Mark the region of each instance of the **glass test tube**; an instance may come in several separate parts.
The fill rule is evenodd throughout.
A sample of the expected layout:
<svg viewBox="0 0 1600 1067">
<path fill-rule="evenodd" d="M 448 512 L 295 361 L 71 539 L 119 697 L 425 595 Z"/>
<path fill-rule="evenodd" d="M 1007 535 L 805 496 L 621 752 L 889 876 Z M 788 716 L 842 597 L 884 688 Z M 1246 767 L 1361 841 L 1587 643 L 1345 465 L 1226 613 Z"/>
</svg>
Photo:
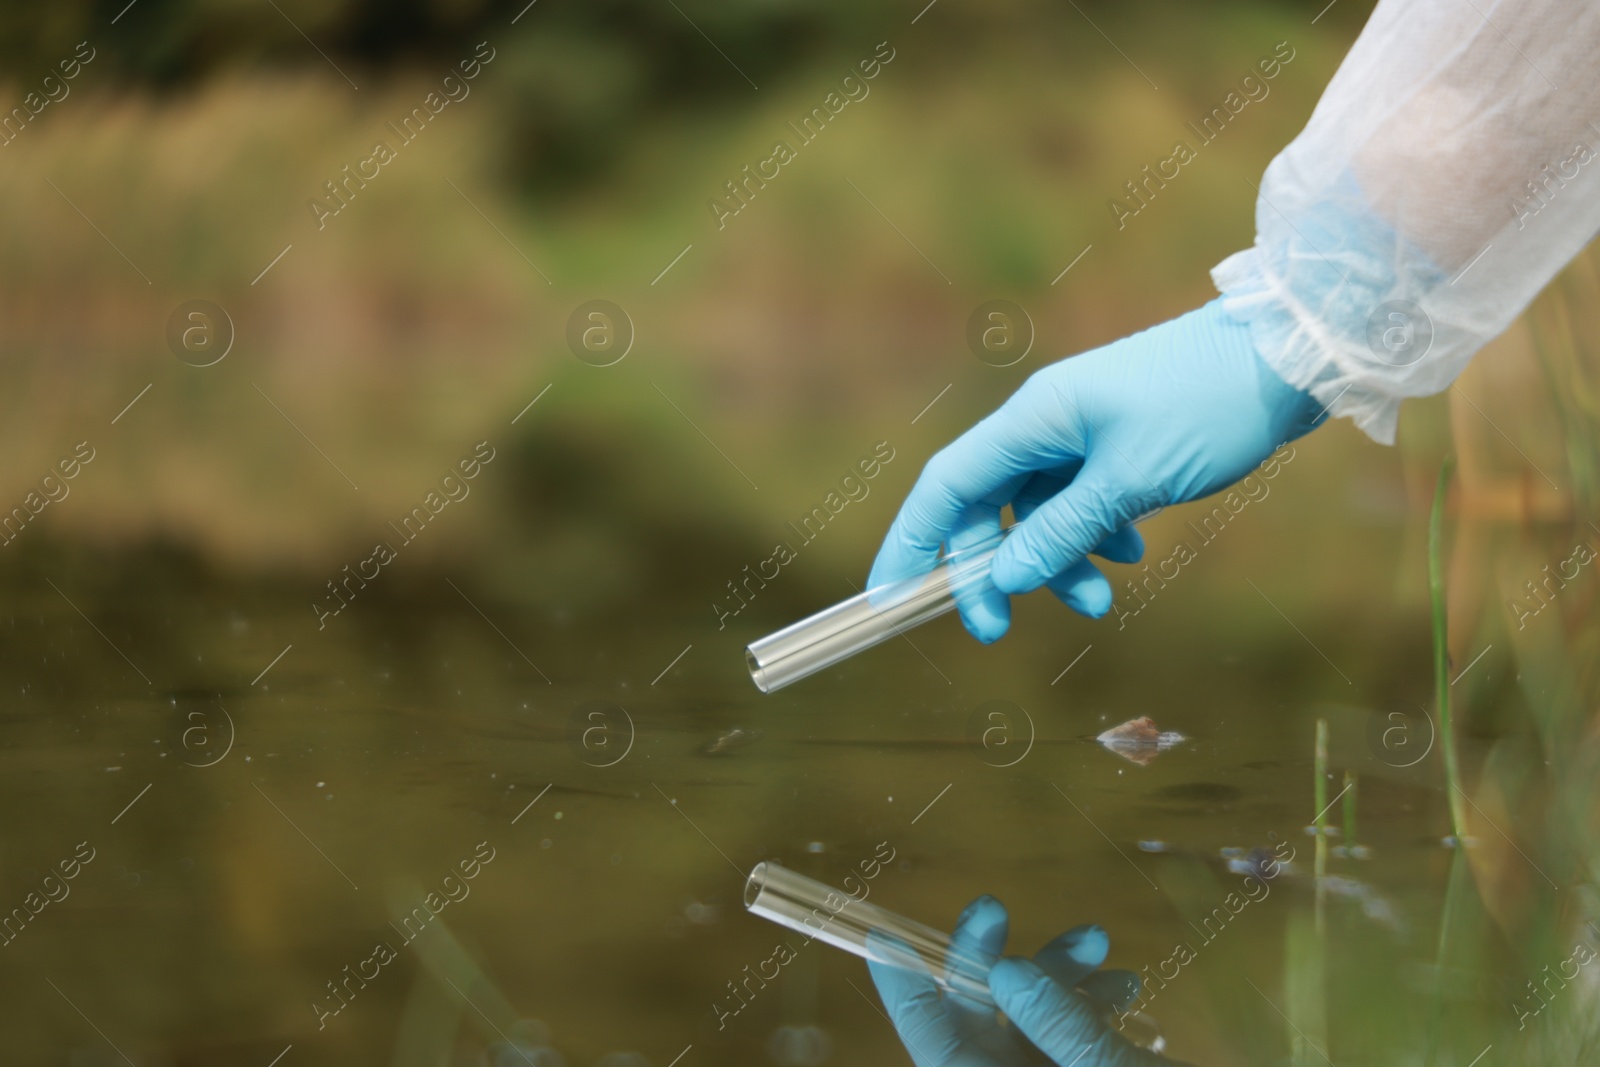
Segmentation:
<svg viewBox="0 0 1600 1067">
<path fill-rule="evenodd" d="M 852 896 L 772 862 L 760 862 L 747 877 L 744 898 L 746 908 L 754 914 L 867 959 L 905 968 L 914 953 L 941 988 L 970 998 L 990 1007 L 996 1007 L 988 988 L 989 965 L 953 944 L 949 935 Z M 898 942 L 899 952 L 869 942 L 869 934 L 875 931 Z"/>
<path fill-rule="evenodd" d="M 1010 527 L 977 544 L 942 557 L 930 573 L 873 588 L 755 642 L 746 647 L 746 662 L 753 680 L 761 691 L 768 694 L 957 608 L 958 597 L 976 593 L 989 579 L 994 555 Z"/>
<path fill-rule="evenodd" d="M 755 685 L 764 693 L 773 692 L 957 608 L 960 599 L 978 593 L 989 580 L 994 555 L 1014 524 L 975 544 L 942 557 L 930 573 L 873 588 L 747 645 L 746 663 Z M 1164 510 L 1159 506 L 1136 517 L 1130 525 L 1137 525 Z"/>
</svg>

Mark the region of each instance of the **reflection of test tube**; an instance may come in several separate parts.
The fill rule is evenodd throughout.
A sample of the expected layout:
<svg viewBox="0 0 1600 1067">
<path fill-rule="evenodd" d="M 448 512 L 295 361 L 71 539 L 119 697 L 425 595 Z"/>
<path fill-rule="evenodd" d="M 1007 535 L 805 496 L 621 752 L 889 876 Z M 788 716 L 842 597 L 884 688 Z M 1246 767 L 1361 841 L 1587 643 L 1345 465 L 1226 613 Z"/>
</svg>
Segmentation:
<svg viewBox="0 0 1600 1067">
<path fill-rule="evenodd" d="M 994 1008 L 988 985 L 989 964 L 953 944 L 949 935 L 869 903 L 768 861 L 754 867 L 746 882 L 744 901 L 749 912 L 869 960 L 906 968 L 914 954 L 943 989 L 965 996 Z M 888 944 L 868 943 L 872 931 L 887 936 Z"/>
<path fill-rule="evenodd" d="M 749 912 L 863 958 L 903 968 L 919 962 L 943 991 L 959 994 L 991 1008 L 998 1008 L 987 985 L 991 965 L 941 932 L 770 862 L 758 863 L 747 877 L 743 899 Z M 1120 1012 L 1102 1005 L 1108 1027 L 1114 1017 L 1119 1033 L 1131 1043 L 1160 1053 L 1166 1045 L 1159 1024 L 1139 1011 Z M 884 937 L 869 940 L 874 931 Z"/>
<path fill-rule="evenodd" d="M 871 589 L 748 645 L 746 651 L 747 666 L 757 687 L 767 694 L 826 668 L 958 607 L 958 600 L 977 594 L 990 579 L 990 569 L 995 552 L 1008 532 L 1008 528 L 974 545 L 942 557 L 930 573 Z"/>
</svg>

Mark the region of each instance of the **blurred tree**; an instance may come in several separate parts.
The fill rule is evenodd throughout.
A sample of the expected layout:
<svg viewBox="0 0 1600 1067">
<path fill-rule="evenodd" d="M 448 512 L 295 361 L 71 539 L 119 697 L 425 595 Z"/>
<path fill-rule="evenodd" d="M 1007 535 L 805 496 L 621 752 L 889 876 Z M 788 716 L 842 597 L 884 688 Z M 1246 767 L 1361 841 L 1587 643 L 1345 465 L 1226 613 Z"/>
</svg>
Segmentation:
<svg viewBox="0 0 1600 1067">
<path fill-rule="evenodd" d="M 496 74 L 508 81 L 516 103 L 507 132 L 505 160 L 518 184 L 546 192 L 583 182 L 625 150 L 634 131 L 654 117 L 684 109 L 744 107 L 756 84 L 769 90 L 819 57 L 867 49 L 878 40 L 914 33 L 964 37 L 978 19 L 995 26 L 1058 26 L 1066 36 L 1081 30 L 1085 12 L 1098 22 L 1127 18 L 1126 4 L 1081 0 L 1077 11 L 1048 0 L 1009 0 L 909 25 L 923 1 L 866 6 L 846 0 L 749 0 L 734 4 L 695 0 L 544 0 L 524 12 L 525 0 L 135 0 L 56 0 L 46 4 L 0 4 L 0 67 L 23 85 L 42 79 L 82 39 L 97 48 L 95 76 L 177 91 L 234 69 L 321 68 L 327 56 L 361 85 L 401 68 L 447 67 L 483 39 L 506 55 Z M 1299 0 L 1237 0 L 1217 14 L 1238 18 L 1305 5 Z M 1367 4 L 1336 4 L 1323 22 L 1360 22 Z"/>
<path fill-rule="evenodd" d="M 566 185 L 589 175 L 627 143 L 630 131 L 652 114 L 681 107 L 738 105 L 738 95 L 754 91 L 723 51 L 758 84 L 772 84 L 810 57 L 842 41 L 868 50 L 872 23 L 891 13 L 865 14 L 845 0 L 777 0 L 714 6 L 699 0 L 606 0 L 570 5 L 547 0 L 510 25 L 527 0 L 493 3 L 488 0 L 136 0 L 63 0 L 45 5 L 0 5 L 0 66 L 22 85 L 41 79 L 83 39 L 97 48 L 95 74 L 166 91 L 183 90 L 233 69 L 318 68 L 325 62 L 318 49 L 361 85 L 400 69 L 446 68 L 484 39 L 510 58 L 501 65 L 516 102 L 506 159 L 520 183 L 539 186 Z"/>
</svg>

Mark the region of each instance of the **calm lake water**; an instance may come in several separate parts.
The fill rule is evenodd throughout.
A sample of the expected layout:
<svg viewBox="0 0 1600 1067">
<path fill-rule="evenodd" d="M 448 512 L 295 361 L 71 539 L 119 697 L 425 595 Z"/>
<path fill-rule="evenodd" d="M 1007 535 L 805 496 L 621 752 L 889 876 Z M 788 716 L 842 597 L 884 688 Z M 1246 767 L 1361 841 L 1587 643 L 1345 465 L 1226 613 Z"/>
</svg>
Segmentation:
<svg viewBox="0 0 1600 1067">
<path fill-rule="evenodd" d="M 860 961 L 819 943 L 804 948 L 775 981 L 733 989 L 789 934 L 741 909 L 743 872 L 769 858 L 834 884 L 885 847 L 895 855 L 870 884 L 873 901 L 946 929 L 971 897 L 992 892 L 1012 909 L 1012 950 L 1030 952 L 1066 927 L 1095 920 L 1111 932 L 1113 966 L 1158 969 L 1185 942 L 1195 955 L 1148 1003 L 1178 1056 L 1197 1063 L 1288 1062 L 1286 948 L 1312 913 L 1313 721 L 1330 720 L 1333 799 L 1347 768 L 1359 775 L 1359 837 L 1371 859 L 1330 859 L 1328 872 L 1348 878 L 1326 901 L 1330 1011 L 1342 1018 L 1382 999 L 1390 1010 L 1371 1040 L 1425 1031 L 1421 996 L 1451 854 L 1437 751 L 1414 766 L 1369 744 L 1372 712 L 1427 701 L 1427 634 L 1413 613 L 1357 624 L 1304 608 L 1295 622 L 1246 587 L 1219 605 L 1203 585 L 1169 592 L 1124 629 L 1076 618 L 1044 596 L 1021 601 L 1014 634 L 985 650 L 947 618 L 769 697 L 743 673 L 743 641 L 792 620 L 783 601 L 719 632 L 698 602 L 607 619 L 505 602 L 492 582 L 417 569 L 407 597 L 356 603 L 319 631 L 295 583 L 230 583 L 171 556 L 40 564 L 58 588 L 28 577 L 8 610 L 3 731 L 6 906 L 40 910 L 10 927 L 3 971 L 12 1062 L 99 1064 L 644 1064 L 905 1063 Z M 1093 742 L 1100 730 L 1146 713 L 1190 740 L 1141 766 Z M 1295 854 L 1286 872 L 1226 918 L 1201 925 L 1245 880 L 1227 861 L 1255 848 Z M 792 596 L 824 605 L 832 586 L 799 578 Z M 1337 1048 L 1361 1052 L 1364 1032 L 1345 1027 Z"/>
</svg>

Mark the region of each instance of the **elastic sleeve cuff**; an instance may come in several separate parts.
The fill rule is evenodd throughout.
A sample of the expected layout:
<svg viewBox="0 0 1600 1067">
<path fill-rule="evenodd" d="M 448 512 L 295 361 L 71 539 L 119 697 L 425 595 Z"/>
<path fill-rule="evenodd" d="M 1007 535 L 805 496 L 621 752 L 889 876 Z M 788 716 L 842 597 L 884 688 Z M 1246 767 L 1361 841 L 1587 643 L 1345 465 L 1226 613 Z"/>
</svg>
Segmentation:
<svg viewBox="0 0 1600 1067">
<path fill-rule="evenodd" d="M 1302 305 L 1295 294 L 1264 264 L 1264 256 L 1253 246 L 1229 256 L 1212 270 L 1213 281 L 1223 296 L 1222 307 L 1233 318 L 1247 327 L 1258 355 L 1288 384 L 1311 395 L 1328 410 L 1330 417 L 1347 417 L 1378 443 L 1394 444 L 1401 398 L 1376 389 L 1360 375 L 1341 371 L 1336 354 L 1345 342 L 1331 333 L 1323 318 Z"/>
<path fill-rule="evenodd" d="M 1314 397 L 1334 417 L 1346 417 L 1379 443 L 1394 444 L 1401 399 L 1434 394 L 1448 387 L 1482 339 L 1464 327 L 1459 309 L 1451 305 L 1447 278 L 1422 250 L 1371 207 L 1367 196 L 1347 169 L 1331 180 L 1317 180 L 1297 166 L 1286 151 L 1271 163 L 1264 174 L 1256 208 L 1257 235 L 1253 246 L 1229 257 L 1211 271 L 1225 311 L 1248 329 L 1260 358 L 1288 384 Z"/>
</svg>

